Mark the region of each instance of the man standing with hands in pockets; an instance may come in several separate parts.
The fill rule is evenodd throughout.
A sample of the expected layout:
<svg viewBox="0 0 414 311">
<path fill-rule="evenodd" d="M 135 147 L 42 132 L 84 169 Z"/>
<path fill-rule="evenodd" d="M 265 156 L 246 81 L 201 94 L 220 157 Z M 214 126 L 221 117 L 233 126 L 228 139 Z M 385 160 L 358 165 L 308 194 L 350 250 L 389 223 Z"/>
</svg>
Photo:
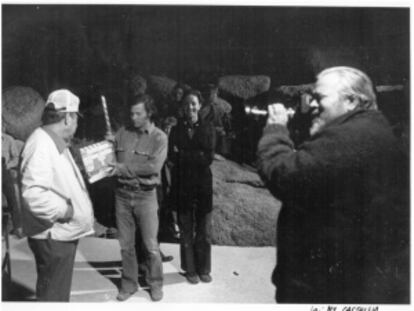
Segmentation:
<svg viewBox="0 0 414 311">
<path fill-rule="evenodd" d="M 69 91 L 64 89 L 53 91 L 48 97 L 42 118 L 43 126 L 36 129 L 28 139 L 23 150 L 21 167 L 23 206 L 23 229 L 28 238 L 29 245 L 34 254 L 38 276 L 36 287 L 36 294 L 38 301 L 69 301 L 74 262 L 78 241 L 82 237 L 93 234 L 93 214 L 92 205 L 86 187 L 79 170 L 69 150 L 68 146 L 77 128 L 79 102 L 79 98 Z"/>
</svg>

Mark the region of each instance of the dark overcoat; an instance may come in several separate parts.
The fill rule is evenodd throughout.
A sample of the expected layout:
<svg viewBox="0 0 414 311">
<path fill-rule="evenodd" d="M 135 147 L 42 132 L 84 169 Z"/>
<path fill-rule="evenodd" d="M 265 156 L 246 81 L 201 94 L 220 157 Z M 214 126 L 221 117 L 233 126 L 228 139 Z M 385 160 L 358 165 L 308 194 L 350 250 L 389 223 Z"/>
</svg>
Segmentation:
<svg viewBox="0 0 414 311">
<path fill-rule="evenodd" d="M 409 298 L 409 181 L 408 158 L 397 142 L 388 123 L 379 111 L 355 110 L 337 119 L 296 149 L 286 128 L 280 125 L 267 125 L 258 147 L 258 159 L 259 171 L 271 192 L 283 203 L 277 225 L 277 263 L 272 279 L 277 288 L 276 300 L 280 302 L 349 303 L 407 303 Z"/>
<path fill-rule="evenodd" d="M 185 209 L 196 203 L 198 207 L 206 211 L 211 211 L 212 207 L 212 175 L 210 167 L 214 157 L 215 137 L 215 129 L 212 123 L 201 120 L 192 126 L 183 119 L 179 119 L 178 124 L 172 129 L 169 140 L 169 152 L 168 159 L 172 163 L 171 176 L 172 180 L 171 197 L 171 204 L 177 209 Z M 192 131 L 191 135 L 188 131 Z"/>
</svg>

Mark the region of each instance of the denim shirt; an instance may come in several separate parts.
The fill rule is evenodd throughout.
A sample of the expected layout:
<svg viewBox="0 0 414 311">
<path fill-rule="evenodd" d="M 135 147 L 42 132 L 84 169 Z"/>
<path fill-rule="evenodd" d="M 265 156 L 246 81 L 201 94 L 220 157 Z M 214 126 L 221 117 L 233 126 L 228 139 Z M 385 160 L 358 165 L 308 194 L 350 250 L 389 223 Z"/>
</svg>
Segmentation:
<svg viewBox="0 0 414 311">
<path fill-rule="evenodd" d="M 118 178 L 118 183 L 134 186 L 144 185 L 153 186 L 160 184 L 160 171 L 167 157 L 168 138 L 164 132 L 150 123 L 144 130 L 138 130 L 132 127 L 123 127 L 115 134 L 115 150 L 118 164 L 120 162 Z"/>
</svg>

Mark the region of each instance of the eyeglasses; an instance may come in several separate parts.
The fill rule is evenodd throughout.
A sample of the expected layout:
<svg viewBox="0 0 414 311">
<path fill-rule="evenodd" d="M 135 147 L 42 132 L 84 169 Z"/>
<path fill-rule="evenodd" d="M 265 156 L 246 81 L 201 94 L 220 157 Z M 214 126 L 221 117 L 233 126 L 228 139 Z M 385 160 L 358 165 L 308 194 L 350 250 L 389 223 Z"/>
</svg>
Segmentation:
<svg viewBox="0 0 414 311">
<path fill-rule="evenodd" d="M 310 92 L 308 92 L 309 98 L 309 105 L 312 101 L 316 100 L 315 101 L 319 104 L 321 100 L 326 96 L 318 92 L 312 91 Z"/>
</svg>

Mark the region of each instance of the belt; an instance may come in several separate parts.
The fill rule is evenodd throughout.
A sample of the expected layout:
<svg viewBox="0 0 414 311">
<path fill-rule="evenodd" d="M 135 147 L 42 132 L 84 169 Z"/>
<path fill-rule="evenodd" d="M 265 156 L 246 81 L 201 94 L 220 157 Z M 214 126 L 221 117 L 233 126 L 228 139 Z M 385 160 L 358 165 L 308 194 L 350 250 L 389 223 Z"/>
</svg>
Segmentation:
<svg viewBox="0 0 414 311">
<path fill-rule="evenodd" d="M 154 184 L 150 185 L 140 184 L 138 186 L 126 184 L 118 183 L 118 188 L 133 192 L 146 191 L 150 191 L 156 188 L 156 185 Z"/>
</svg>

